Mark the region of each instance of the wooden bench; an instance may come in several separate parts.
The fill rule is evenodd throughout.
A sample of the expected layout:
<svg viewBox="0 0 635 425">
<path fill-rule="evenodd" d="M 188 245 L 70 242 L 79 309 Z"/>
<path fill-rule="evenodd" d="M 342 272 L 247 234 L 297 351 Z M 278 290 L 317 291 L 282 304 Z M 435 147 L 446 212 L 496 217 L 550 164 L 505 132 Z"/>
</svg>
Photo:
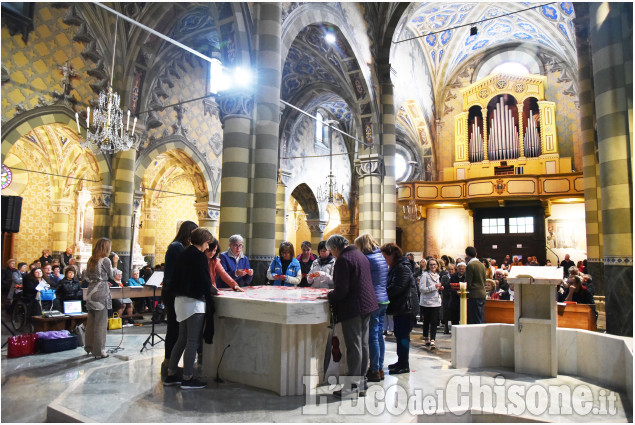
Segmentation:
<svg viewBox="0 0 635 425">
<path fill-rule="evenodd" d="M 567 328 L 571 328 L 597 331 L 597 327 L 595 313 L 590 305 L 582 304 L 557 304 L 558 327 Z M 486 323 L 505 323 L 514 324 L 514 301 L 486 300 L 484 318 Z"/>
<path fill-rule="evenodd" d="M 86 325 L 88 314 L 80 314 L 82 315 L 63 316 L 55 317 L 33 316 L 31 318 L 35 332 L 41 332 L 59 330 L 67 330 L 72 331 L 80 324 Z"/>
</svg>

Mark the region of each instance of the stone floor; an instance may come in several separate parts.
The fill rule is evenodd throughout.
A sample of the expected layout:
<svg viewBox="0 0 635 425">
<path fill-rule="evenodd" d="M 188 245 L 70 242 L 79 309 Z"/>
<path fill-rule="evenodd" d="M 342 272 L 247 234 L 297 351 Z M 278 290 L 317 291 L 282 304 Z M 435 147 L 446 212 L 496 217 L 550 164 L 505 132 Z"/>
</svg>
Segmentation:
<svg viewBox="0 0 635 425">
<path fill-rule="evenodd" d="M 108 333 L 107 344 L 114 347 L 120 345 L 123 349 L 106 359 L 96 360 L 85 355 L 83 348 L 51 354 L 41 354 L 12 359 L 6 357 L 6 347 L 2 349 L 1 370 L 1 421 L 6 422 L 232 422 L 519 422 L 541 421 L 558 422 L 632 422 L 633 416 L 625 394 L 603 388 L 592 382 L 575 377 L 561 375 L 552 379 L 542 379 L 517 374 L 510 370 L 472 369 L 453 369 L 450 364 L 450 335 L 438 334 L 438 351 L 430 352 L 422 343 L 420 326 L 413 332 L 411 350 L 411 374 L 391 376 L 387 373 L 384 381 L 370 386 L 367 396 L 358 400 L 338 400 L 329 394 L 337 387 L 321 386 L 313 393 L 314 401 L 304 396 L 280 397 L 273 393 L 230 382 L 216 383 L 210 378 L 208 388 L 200 390 L 181 390 L 177 387 L 164 388 L 160 382 L 160 366 L 163 355 L 163 343 L 140 354 L 140 349 L 150 330 L 149 322 L 140 327 L 130 327 Z M 565 397 L 561 402 L 549 404 L 549 395 L 555 386 L 572 391 L 572 403 Z M 508 400 L 503 403 L 492 402 L 494 410 L 479 409 L 481 398 L 486 405 L 490 387 L 497 398 L 500 393 Z M 388 336 L 386 340 L 386 365 L 396 361 L 394 337 Z M 513 396 L 520 390 L 526 395 L 520 401 Z M 157 332 L 164 335 L 166 325 L 158 325 Z M 3 327 L 1 340 L 6 341 L 8 333 Z M 594 400 L 585 405 L 586 396 Z"/>
</svg>

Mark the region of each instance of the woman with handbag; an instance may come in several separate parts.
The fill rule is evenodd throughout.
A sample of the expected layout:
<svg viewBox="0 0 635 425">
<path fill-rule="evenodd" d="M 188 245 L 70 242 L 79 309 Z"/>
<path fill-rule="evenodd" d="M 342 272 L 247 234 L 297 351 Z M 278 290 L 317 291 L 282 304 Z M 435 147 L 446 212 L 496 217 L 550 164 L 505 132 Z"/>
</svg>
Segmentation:
<svg viewBox="0 0 635 425">
<path fill-rule="evenodd" d="M 117 265 L 119 258 L 115 253 L 113 257 L 112 264 L 108 257 L 111 251 L 111 241 L 106 238 L 100 238 L 95 245 L 87 264 L 86 275 L 89 285 L 86 294 L 86 306 L 88 313 L 85 342 L 84 348 L 88 355 L 92 354 L 97 359 L 109 357 L 105 350 L 108 310 L 112 308 L 112 301 L 108 279 L 114 279 L 114 269 Z"/>
<path fill-rule="evenodd" d="M 409 373 L 409 356 L 410 334 L 414 326 L 418 309 L 418 300 L 417 289 L 408 258 L 404 256 L 400 247 L 393 243 L 388 243 L 381 246 L 381 251 L 389 267 L 388 276 L 386 282 L 386 289 L 389 300 L 387 314 L 394 315 L 394 334 L 396 338 L 398 361 L 388 366 L 389 374 L 396 374 Z"/>
</svg>

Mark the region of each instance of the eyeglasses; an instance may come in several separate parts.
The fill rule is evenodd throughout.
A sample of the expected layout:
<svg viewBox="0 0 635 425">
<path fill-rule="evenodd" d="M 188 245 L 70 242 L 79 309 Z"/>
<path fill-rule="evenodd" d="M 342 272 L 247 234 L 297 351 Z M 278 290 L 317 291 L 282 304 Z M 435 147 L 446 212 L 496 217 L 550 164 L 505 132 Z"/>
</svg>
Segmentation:
<svg viewBox="0 0 635 425">
<path fill-rule="evenodd" d="M 239 249 L 242 249 L 243 248 L 243 244 L 235 244 L 231 246 L 237 248 Z"/>
</svg>

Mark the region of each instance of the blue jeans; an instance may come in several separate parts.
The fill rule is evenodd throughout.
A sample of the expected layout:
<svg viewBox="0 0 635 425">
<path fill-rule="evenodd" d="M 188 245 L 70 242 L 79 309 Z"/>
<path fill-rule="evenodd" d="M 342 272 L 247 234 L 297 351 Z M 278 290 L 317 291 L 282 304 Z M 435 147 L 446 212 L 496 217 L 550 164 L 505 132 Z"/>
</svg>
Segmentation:
<svg viewBox="0 0 635 425">
<path fill-rule="evenodd" d="M 410 334 L 414 326 L 416 319 L 410 315 L 394 315 L 394 334 L 396 338 L 397 345 L 398 365 L 405 367 L 409 367 L 409 356 Z"/>
<path fill-rule="evenodd" d="M 383 368 L 385 348 L 384 339 L 382 334 L 385 314 L 388 304 L 379 304 L 379 308 L 371 314 L 369 329 L 369 346 L 370 366 L 369 368 L 371 372 L 377 372 Z"/>
</svg>

